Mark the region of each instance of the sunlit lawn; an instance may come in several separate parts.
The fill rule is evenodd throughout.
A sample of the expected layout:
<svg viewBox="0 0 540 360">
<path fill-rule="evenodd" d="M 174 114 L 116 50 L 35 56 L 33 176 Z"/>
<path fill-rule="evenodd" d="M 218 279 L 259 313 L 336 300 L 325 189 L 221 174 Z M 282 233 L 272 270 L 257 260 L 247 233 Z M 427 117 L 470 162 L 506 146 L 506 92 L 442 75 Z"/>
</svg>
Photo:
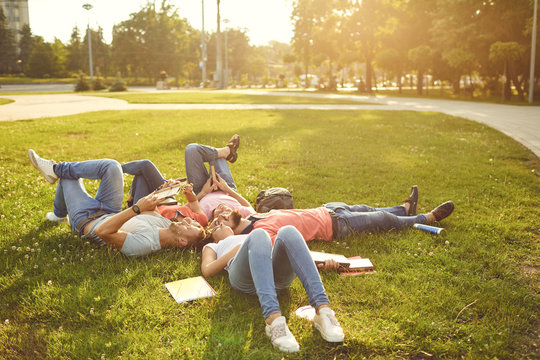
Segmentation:
<svg viewBox="0 0 540 360">
<path fill-rule="evenodd" d="M 177 305 L 163 286 L 165 282 L 200 275 L 200 254 L 188 251 L 164 251 L 139 259 L 129 259 L 115 251 L 86 243 L 71 233 L 66 225 L 55 226 L 43 218 L 51 210 L 55 187 L 46 182 L 30 164 L 25 151 L 29 148 L 58 161 L 108 157 L 123 161 L 145 158 L 153 160 L 167 177 L 184 175 L 184 147 L 192 141 L 222 146 L 234 132 L 242 135 L 239 160 L 231 166 L 239 189 L 246 198 L 254 200 L 259 190 L 280 185 L 292 190 L 297 208 L 315 207 L 332 200 L 386 206 L 401 203 L 415 183 L 421 188 L 419 210 L 424 212 L 451 198 L 456 202 L 456 212 L 443 223 L 448 235 L 439 238 L 413 229 L 382 234 L 361 234 L 339 242 L 309 244 L 312 249 L 368 257 L 375 264 L 376 274 L 343 278 L 332 272 L 321 275 L 329 296 L 346 333 L 346 341 L 338 346 L 324 342 L 308 321 L 295 316 L 294 311 L 309 302 L 298 280 L 280 296 L 281 308 L 302 348 L 299 354 L 286 356 L 295 359 L 401 358 L 534 359 L 538 354 L 539 275 L 540 164 L 537 157 L 511 139 L 483 125 L 450 116 L 432 113 L 365 111 L 113 111 L 39 120 L 0 123 L 0 173 L 3 179 L 0 190 L 0 358 L 104 359 L 236 359 L 240 358 L 279 359 L 285 355 L 273 349 L 264 332 L 264 325 L 257 299 L 232 291 L 225 273 L 208 279 L 219 294 L 215 297 Z M 90 191 L 97 189 L 97 182 L 88 181 Z"/>
<path fill-rule="evenodd" d="M 13 100 L 2 98 L 0 98 L 0 105 L 3 105 L 13 102 Z"/>
<path fill-rule="evenodd" d="M 175 91 L 173 92 L 167 92 L 155 93 L 149 92 L 143 93 L 139 92 L 125 93 L 100 93 L 97 95 L 125 100 L 131 103 L 206 103 L 213 104 L 217 103 L 222 104 L 368 104 L 357 101 L 345 99 L 334 99 L 303 97 L 293 97 L 285 95 L 282 96 L 242 94 L 214 91 L 208 92 L 186 91 Z"/>
</svg>

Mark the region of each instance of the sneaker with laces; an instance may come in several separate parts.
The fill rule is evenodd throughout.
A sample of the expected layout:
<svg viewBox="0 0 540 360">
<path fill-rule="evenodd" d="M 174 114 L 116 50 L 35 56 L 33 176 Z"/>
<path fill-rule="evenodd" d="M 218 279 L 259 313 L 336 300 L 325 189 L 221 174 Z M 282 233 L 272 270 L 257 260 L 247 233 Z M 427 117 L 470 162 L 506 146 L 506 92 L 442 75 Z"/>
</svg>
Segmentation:
<svg viewBox="0 0 540 360">
<path fill-rule="evenodd" d="M 46 219 L 52 222 L 55 222 L 59 224 L 65 223 L 68 221 L 68 217 L 59 217 L 54 214 L 54 212 L 48 212 L 45 217 L 46 217 Z"/>
<path fill-rule="evenodd" d="M 267 335 L 271 340 L 273 346 L 284 352 L 290 353 L 299 351 L 299 345 L 295 338 L 289 330 L 284 316 L 280 316 L 273 321 L 271 325 L 267 324 L 265 330 Z"/>
<path fill-rule="evenodd" d="M 333 311 L 329 307 L 325 307 L 320 309 L 318 314 L 316 314 L 313 320 L 313 323 L 315 327 L 320 333 L 323 338 L 324 339 L 329 342 L 343 342 L 344 338 L 344 332 L 336 318 Z"/>
<path fill-rule="evenodd" d="M 49 183 L 53 184 L 57 181 L 58 177 L 54 172 L 54 165 L 56 165 L 56 162 L 52 160 L 47 160 L 40 157 L 36 154 L 34 150 L 28 149 L 28 155 L 30 160 L 33 166 L 41 172 L 41 173 Z"/>
</svg>

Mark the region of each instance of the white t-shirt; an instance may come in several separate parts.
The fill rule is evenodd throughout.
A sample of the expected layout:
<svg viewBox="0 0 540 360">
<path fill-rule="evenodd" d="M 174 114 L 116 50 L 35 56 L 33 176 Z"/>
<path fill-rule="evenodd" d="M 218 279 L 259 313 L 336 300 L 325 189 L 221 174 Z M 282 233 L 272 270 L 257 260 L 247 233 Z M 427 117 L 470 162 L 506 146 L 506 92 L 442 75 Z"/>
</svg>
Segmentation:
<svg viewBox="0 0 540 360">
<path fill-rule="evenodd" d="M 123 224 L 119 231 L 128 232 L 121 250 L 126 256 L 142 256 L 161 249 L 159 238 L 159 230 L 162 228 L 168 228 L 172 222 L 160 215 L 154 215 L 142 214 L 134 217 Z"/>
<path fill-rule="evenodd" d="M 242 244 L 245 240 L 249 234 L 243 235 L 232 235 L 222 240 L 217 243 L 209 243 L 203 247 L 203 252 L 206 247 L 211 248 L 216 254 L 218 259 L 237 245 Z M 229 260 L 227 264 L 224 269 L 228 271 L 232 263 L 236 256 Z"/>
</svg>

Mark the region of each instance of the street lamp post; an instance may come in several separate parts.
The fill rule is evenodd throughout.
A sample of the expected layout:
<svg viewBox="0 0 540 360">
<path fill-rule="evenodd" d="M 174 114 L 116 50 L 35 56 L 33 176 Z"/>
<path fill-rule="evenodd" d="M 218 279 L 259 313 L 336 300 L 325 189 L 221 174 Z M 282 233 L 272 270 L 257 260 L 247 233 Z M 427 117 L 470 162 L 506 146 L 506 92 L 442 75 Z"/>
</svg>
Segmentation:
<svg viewBox="0 0 540 360">
<path fill-rule="evenodd" d="M 537 8 L 538 0 L 535 0 L 534 3 L 533 24 L 532 31 L 531 50 L 530 69 L 529 92 L 529 104 L 532 104 L 534 99 L 534 87 L 535 59 L 537 24 Z"/>
<path fill-rule="evenodd" d="M 205 33 L 204 26 L 204 0 L 202 0 L 202 27 L 201 48 L 201 53 L 202 81 L 201 86 L 203 89 L 206 85 L 207 76 L 206 69 L 207 54 L 206 53 Z"/>
<path fill-rule="evenodd" d="M 216 52 L 216 76 L 217 84 L 216 89 L 223 89 L 223 77 L 222 54 L 221 44 L 220 17 L 220 0 L 217 0 L 217 30 L 216 35 L 217 39 Z"/>
<path fill-rule="evenodd" d="M 91 32 L 89 25 L 89 18 L 88 20 L 88 27 L 87 27 L 89 54 L 89 67 L 90 79 L 93 80 L 93 63 L 92 59 Z M 89 3 L 85 3 L 82 7 L 86 10 L 88 11 L 92 9 L 94 7 Z"/>
<path fill-rule="evenodd" d="M 226 25 L 225 32 L 225 62 L 224 81 L 224 87 L 228 89 L 229 84 L 229 80 L 228 77 L 229 73 L 228 58 L 228 28 Z M 225 19 L 223 20 L 224 24 L 229 24 L 229 19 Z"/>
</svg>

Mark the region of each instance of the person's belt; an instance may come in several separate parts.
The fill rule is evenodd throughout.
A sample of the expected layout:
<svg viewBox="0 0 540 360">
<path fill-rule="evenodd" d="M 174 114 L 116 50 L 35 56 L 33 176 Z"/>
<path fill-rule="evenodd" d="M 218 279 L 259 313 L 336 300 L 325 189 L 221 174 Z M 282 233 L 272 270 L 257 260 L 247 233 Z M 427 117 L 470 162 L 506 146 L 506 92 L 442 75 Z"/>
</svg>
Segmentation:
<svg viewBox="0 0 540 360">
<path fill-rule="evenodd" d="M 333 238 L 337 238 L 338 234 L 338 218 L 334 210 L 326 208 L 330 215 L 332 223 L 332 236 Z"/>
<path fill-rule="evenodd" d="M 87 224 L 88 224 L 94 220 L 104 215 L 108 214 L 108 213 L 102 210 L 99 211 L 94 213 L 90 215 L 86 218 L 79 222 L 79 223 L 76 227 L 76 228 L 78 232 L 82 237 L 82 232 Z"/>
</svg>

